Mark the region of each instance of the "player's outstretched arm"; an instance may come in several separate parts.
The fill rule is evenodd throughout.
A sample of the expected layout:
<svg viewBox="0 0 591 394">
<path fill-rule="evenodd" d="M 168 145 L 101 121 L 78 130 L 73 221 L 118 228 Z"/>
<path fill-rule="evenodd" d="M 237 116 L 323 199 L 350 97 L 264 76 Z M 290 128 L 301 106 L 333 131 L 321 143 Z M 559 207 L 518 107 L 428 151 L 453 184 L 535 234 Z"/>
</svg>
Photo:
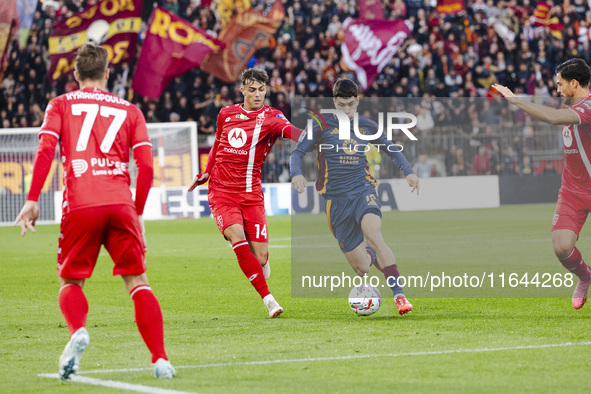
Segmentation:
<svg viewBox="0 0 591 394">
<path fill-rule="evenodd" d="M 215 159 L 222 134 L 222 124 L 221 119 L 223 115 L 222 114 L 223 108 L 218 115 L 216 134 L 214 143 L 209 153 L 205 171 L 203 173 L 197 174 L 193 182 L 187 191 L 191 192 L 198 186 L 203 184 L 207 182 L 215 164 Z"/>
<path fill-rule="evenodd" d="M 152 148 L 148 145 L 141 145 L 132 150 L 137 169 L 136 188 L 135 203 L 137 214 L 142 215 L 152 185 L 154 173 L 153 164 Z"/>
<path fill-rule="evenodd" d="M 416 190 L 418 196 L 419 192 L 419 179 L 416 175 L 403 154 L 399 147 L 394 144 L 389 140 L 387 139 L 386 135 L 382 134 L 378 139 L 378 142 L 387 148 L 386 151 L 388 155 L 396 166 L 402 170 L 410 187 L 412 188 L 411 193 Z"/>
<path fill-rule="evenodd" d="M 419 188 L 420 190 L 419 183 L 419 179 L 416 174 L 413 173 L 406 176 L 406 179 L 409 185 L 412 189 L 411 188 L 411 193 L 415 191 L 416 190 L 418 196 L 419 194 Z"/>
<path fill-rule="evenodd" d="M 296 127 L 290 124 L 290 125 L 285 126 L 282 130 L 282 137 L 290 139 L 296 142 L 298 142 L 303 134 L 304 134 L 304 130 Z"/>
<path fill-rule="evenodd" d="M 14 223 L 15 227 L 20 221 L 21 231 L 21 236 L 26 236 L 27 228 L 34 233 L 36 232 L 34 228 L 36 221 L 39 216 L 38 200 L 52 163 L 58 139 L 54 133 L 47 133 L 42 130 L 40 134 L 40 140 L 35 157 L 32 177 L 30 189 L 27 198 L 27 200 L 16 219 Z"/>
<path fill-rule="evenodd" d="M 296 145 L 296 147 L 290 156 L 290 175 L 292 178 L 292 187 L 300 194 L 304 192 L 306 184 L 306 180 L 301 171 L 301 163 L 305 152 L 302 147 L 301 142 Z"/>
<path fill-rule="evenodd" d="M 21 236 L 24 237 L 28 229 L 35 233 L 36 231 L 34 228 L 36 221 L 39 217 L 39 213 L 38 202 L 36 201 L 27 200 L 17 217 L 14 223 L 15 227 L 20 221 L 21 232 Z"/>
<path fill-rule="evenodd" d="M 537 119 L 547 123 L 556 125 L 569 124 L 579 124 L 580 122 L 579 116 L 574 112 L 576 111 L 566 108 L 562 109 L 558 109 L 533 103 L 517 98 L 511 90 L 504 86 L 497 84 L 491 86 L 510 102 Z"/>
<path fill-rule="evenodd" d="M 304 156 L 315 144 L 314 140 L 307 139 L 305 132 L 301 137 L 294 150 L 290 156 L 290 175 L 292 178 L 292 187 L 300 194 L 304 192 L 306 184 L 306 180 L 302 173 L 301 168 L 302 160 Z"/>
</svg>

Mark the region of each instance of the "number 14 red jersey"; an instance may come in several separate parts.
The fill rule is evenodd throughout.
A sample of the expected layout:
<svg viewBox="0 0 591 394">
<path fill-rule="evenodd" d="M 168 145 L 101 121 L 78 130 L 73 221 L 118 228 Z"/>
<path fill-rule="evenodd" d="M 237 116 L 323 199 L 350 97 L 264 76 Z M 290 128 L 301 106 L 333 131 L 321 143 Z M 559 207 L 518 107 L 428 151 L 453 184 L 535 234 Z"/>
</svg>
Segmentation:
<svg viewBox="0 0 591 394">
<path fill-rule="evenodd" d="M 222 108 L 218 116 L 216 138 L 218 146 L 215 155 L 215 161 L 209 184 L 209 189 L 235 193 L 249 193 L 254 192 L 262 194 L 261 170 L 267 155 L 278 137 L 290 137 L 291 124 L 279 110 L 265 105 L 257 111 L 246 111 L 241 104 L 236 104 Z"/>
</svg>

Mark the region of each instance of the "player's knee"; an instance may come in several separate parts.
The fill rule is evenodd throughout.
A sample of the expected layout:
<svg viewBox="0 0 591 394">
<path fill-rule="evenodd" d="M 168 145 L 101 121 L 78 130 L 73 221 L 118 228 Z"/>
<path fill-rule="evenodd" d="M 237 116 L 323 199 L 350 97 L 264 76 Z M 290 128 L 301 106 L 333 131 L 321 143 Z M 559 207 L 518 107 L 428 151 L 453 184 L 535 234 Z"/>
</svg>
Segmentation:
<svg viewBox="0 0 591 394">
<path fill-rule="evenodd" d="M 554 252 L 556 256 L 560 259 L 562 259 L 568 257 L 574 246 L 569 240 L 561 239 L 554 239 L 553 242 Z"/>
<path fill-rule="evenodd" d="M 126 288 L 130 294 L 132 290 L 138 286 L 145 285 L 149 285 L 149 283 L 147 277 L 145 273 L 138 275 L 123 275 L 121 276 Z"/>
<path fill-rule="evenodd" d="M 267 262 L 267 253 L 265 252 L 256 252 L 255 255 L 260 263 L 263 265 Z"/>
<path fill-rule="evenodd" d="M 358 265 L 355 267 L 353 267 L 357 275 L 362 276 L 363 276 L 369 273 L 370 271 L 370 266 L 368 263 L 367 265 L 361 264 L 363 265 Z"/>
<path fill-rule="evenodd" d="M 224 236 L 233 244 L 237 242 L 243 241 L 246 240 L 246 236 L 244 231 L 242 227 L 240 226 L 228 226 L 224 231 Z"/>
<path fill-rule="evenodd" d="M 76 285 L 82 288 L 83 288 L 85 280 L 85 279 L 64 278 L 60 278 L 60 287 L 62 287 L 66 285 Z"/>
</svg>

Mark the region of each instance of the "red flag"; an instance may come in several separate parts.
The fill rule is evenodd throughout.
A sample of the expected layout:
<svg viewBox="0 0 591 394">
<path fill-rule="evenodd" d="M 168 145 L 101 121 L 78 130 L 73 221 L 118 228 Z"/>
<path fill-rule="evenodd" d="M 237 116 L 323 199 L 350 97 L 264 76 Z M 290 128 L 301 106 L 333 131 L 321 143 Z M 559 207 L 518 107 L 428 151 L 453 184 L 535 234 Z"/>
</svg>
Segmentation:
<svg viewBox="0 0 591 394">
<path fill-rule="evenodd" d="M 18 16 L 16 0 L 3 0 L 0 4 L 0 83 L 2 80 L 3 74 L 8 64 L 8 58 L 7 56 L 9 52 L 11 42 L 14 38 L 15 33 L 18 27 Z"/>
<path fill-rule="evenodd" d="M 274 34 L 282 23 L 285 13 L 281 0 L 277 0 L 265 16 L 251 8 L 237 15 L 222 30 L 218 38 L 226 43 L 226 48 L 218 53 L 207 57 L 200 68 L 205 71 L 226 82 L 235 82 L 258 47 L 263 47 L 272 40 Z"/>
<path fill-rule="evenodd" d="M 385 19 L 383 6 L 381 0 L 359 0 L 359 19 L 372 19 L 383 20 Z"/>
<path fill-rule="evenodd" d="M 53 33 L 49 39 L 49 51 L 51 62 L 48 74 L 51 81 L 55 80 L 74 71 L 74 62 L 78 48 L 87 42 L 92 42 L 100 45 L 107 50 L 109 63 L 114 64 L 131 61 L 135 54 L 136 44 L 141 21 L 142 0 L 102 0 L 93 6 L 57 24 Z"/>
<path fill-rule="evenodd" d="M 552 35 L 557 38 L 562 38 L 562 32 L 565 26 L 560 21 L 557 16 L 551 16 L 550 13 L 551 7 L 545 2 L 539 2 L 534 12 L 534 26 L 548 27 Z"/>
<path fill-rule="evenodd" d="M 208 35 L 204 30 L 194 27 L 188 22 L 160 7 L 156 7 L 153 12 L 149 29 L 145 38 L 135 71 L 132 83 L 133 89 L 142 96 L 154 99 L 158 98 L 162 92 L 174 77 L 181 75 L 192 68 L 199 66 L 206 55 L 224 48 L 225 44 L 221 41 Z"/>
<path fill-rule="evenodd" d="M 551 35 L 557 38 L 562 39 L 563 35 L 562 36 L 562 32 L 564 29 L 564 24 L 560 22 L 559 18 L 556 16 L 554 16 L 548 20 L 548 26 L 550 30 Z"/>
<path fill-rule="evenodd" d="M 437 0 L 437 4 L 436 11 L 442 14 L 456 14 L 460 12 L 465 10 L 465 5 L 464 0 Z"/>
<path fill-rule="evenodd" d="M 404 42 L 410 33 L 408 26 L 401 20 L 392 21 L 364 20 L 347 18 L 344 23 L 345 37 L 341 49 L 344 64 L 349 69 L 355 72 L 362 89 L 367 89 Z"/>
<path fill-rule="evenodd" d="M 547 20 L 548 14 L 550 10 L 550 7 L 546 2 L 540 1 L 534 11 L 534 26 L 546 26 L 547 24 Z"/>
</svg>

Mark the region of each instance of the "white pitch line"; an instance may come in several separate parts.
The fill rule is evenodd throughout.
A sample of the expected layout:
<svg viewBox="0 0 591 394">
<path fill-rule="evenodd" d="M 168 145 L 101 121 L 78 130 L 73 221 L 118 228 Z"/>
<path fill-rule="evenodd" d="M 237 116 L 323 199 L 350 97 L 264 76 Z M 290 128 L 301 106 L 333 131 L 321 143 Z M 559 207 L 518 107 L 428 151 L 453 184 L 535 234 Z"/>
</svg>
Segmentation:
<svg viewBox="0 0 591 394">
<path fill-rule="evenodd" d="M 188 392 L 165 389 L 137 384 L 133 384 L 119 381 L 106 380 L 81 376 L 72 376 L 71 382 L 81 383 L 118 389 L 143 393 L 156 394 L 197 394 Z M 48 378 L 60 379 L 59 375 L 56 373 L 40 374 L 37 376 Z"/>
<path fill-rule="evenodd" d="M 586 346 L 591 345 L 591 341 L 585 341 L 583 342 L 569 342 L 557 344 L 533 345 L 509 347 L 470 349 L 456 349 L 436 351 L 400 353 L 371 354 L 313 358 L 287 359 L 251 361 L 232 363 L 222 363 L 195 365 L 179 366 L 175 366 L 176 369 L 189 369 L 218 367 L 227 367 L 257 365 L 264 365 L 286 363 L 315 362 L 318 361 L 335 361 L 370 358 L 387 357 L 422 356 L 462 353 L 473 353 L 505 351 L 552 348 L 574 346 Z M 83 371 L 79 374 L 105 373 L 128 372 L 134 372 L 150 370 L 152 368 L 130 368 L 128 369 L 111 369 Z"/>
</svg>

